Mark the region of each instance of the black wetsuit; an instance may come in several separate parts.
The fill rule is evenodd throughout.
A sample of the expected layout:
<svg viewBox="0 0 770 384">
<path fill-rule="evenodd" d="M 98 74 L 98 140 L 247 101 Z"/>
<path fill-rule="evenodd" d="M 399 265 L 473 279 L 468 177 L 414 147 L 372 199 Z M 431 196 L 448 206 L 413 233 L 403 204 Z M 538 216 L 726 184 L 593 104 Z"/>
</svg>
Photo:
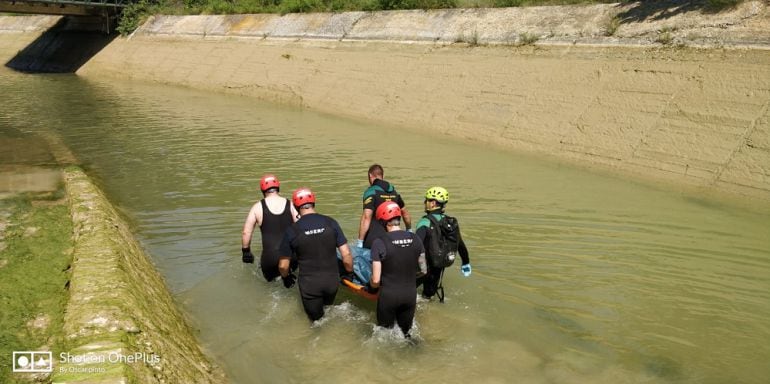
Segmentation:
<svg viewBox="0 0 770 384">
<path fill-rule="evenodd" d="M 337 222 L 330 217 L 315 213 L 304 215 L 286 231 L 281 245 L 280 254 L 284 257 L 295 256 L 298 263 L 298 284 L 304 309 L 311 321 L 319 320 L 324 314 L 323 306 L 332 304 L 336 295 L 340 280 L 337 261 L 336 249 L 347 242 L 345 237 Z"/>
<path fill-rule="evenodd" d="M 381 179 L 376 179 L 370 187 L 363 193 L 363 209 L 370 209 L 373 213 L 373 217 L 378 206 L 384 202 L 389 201 L 395 201 L 401 209 L 405 206 L 404 202 L 400 195 L 390 183 Z M 373 218 L 370 222 L 369 230 L 367 232 L 364 239 L 364 248 L 371 248 L 374 240 L 386 234 L 384 226 L 377 220 Z"/>
<path fill-rule="evenodd" d="M 417 286 L 423 284 L 423 289 L 422 296 L 426 298 L 431 298 L 437 292 L 444 268 L 433 267 L 429 261 L 428 266 L 428 273 L 417 280 Z M 422 240 L 423 244 L 426 249 L 426 255 L 429 251 L 426 246 L 430 243 L 430 222 L 425 215 L 418 223 L 416 233 L 417 237 Z M 458 252 L 462 261 L 462 265 L 469 264 L 469 253 L 460 233 L 458 235 L 459 242 L 458 247 Z M 444 213 L 432 213 L 437 221 L 440 221 Z"/>
<path fill-rule="evenodd" d="M 419 269 L 419 256 L 424 253 L 423 243 L 413 234 L 405 231 L 388 232 L 384 237 L 375 240 L 372 249 L 372 261 L 380 261 L 382 266 L 381 273 L 381 286 L 377 306 L 377 321 L 379 326 L 390 328 L 397 322 L 403 333 L 408 336 L 412 325 L 415 313 L 417 289 L 415 283 L 416 274 Z"/>
<path fill-rule="evenodd" d="M 270 212 L 265 200 L 261 199 L 261 204 L 263 216 L 262 222 L 260 227 L 262 242 L 262 251 L 260 259 L 260 265 L 262 273 L 266 281 L 271 281 L 280 275 L 278 270 L 279 254 L 280 245 L 286 230 L 293 223 L 290 202 L 286 199 L 286 204 L 282 213 L 277 215 Z"/>
</svg>

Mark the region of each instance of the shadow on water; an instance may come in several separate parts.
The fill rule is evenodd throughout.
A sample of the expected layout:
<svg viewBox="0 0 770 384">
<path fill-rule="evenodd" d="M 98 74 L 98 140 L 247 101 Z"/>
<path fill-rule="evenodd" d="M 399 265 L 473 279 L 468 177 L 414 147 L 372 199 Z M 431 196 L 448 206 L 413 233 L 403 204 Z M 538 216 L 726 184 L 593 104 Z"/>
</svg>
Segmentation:
<svg viewBox="0 0 770 384">
<path fill-rule="evenodd" d="M 107 34 L 102 31 L 102 24 L 98 22 L 94 23 L 94 18 L 90 17 L 66 16 L 60 19 L 58 23 L 48 30 L 6 63 L 6 67 L 22 72 L 37 73 L 74 73 L 112 41 L 118 35 L 115 33 Z"/>
<path fill-rule="evenodd" d="M 657 21 L 667 19 L 682 14 L 695 11 L 699 11 L 703 13 L 715 13 L 734 8 L 741 2 L 738 0 L 701 0 L 697 1 L 677 0 L 656 0 L 652 1 L 638 1 L 634 2 L 624 1 L 618 6 L 625 6 L 630 3 L 634 3 L 629 9 L 618 14 L 617 17 L 621 23 L 643 22 L 649 20 Z"/>
<path fill-rule="evenodd" d="M 676 381 L 684 379 L 684 376 L 681 364 L 674 360 L 665 356 L 659 355 L 655 356 L 645 356 L 643 365 L 646 372 L 657 377 L 668 380 Z"/>
</svg>

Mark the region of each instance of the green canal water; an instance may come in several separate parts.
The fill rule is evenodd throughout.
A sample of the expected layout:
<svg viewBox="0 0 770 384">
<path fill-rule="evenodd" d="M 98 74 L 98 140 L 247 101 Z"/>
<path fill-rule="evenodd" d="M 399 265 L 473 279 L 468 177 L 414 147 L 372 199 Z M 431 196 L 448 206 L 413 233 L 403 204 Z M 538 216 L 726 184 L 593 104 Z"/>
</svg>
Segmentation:
<svg viewBox="0 0 770 384">
<path fill-rule="evenodd" d="M 57 132 L 116 205 L 134 222 L 136 234 L 153 259 L 211 355 L 235 383 L 382 383 L 405 382 L 436 383 L 767 383 L 770 378 L 770 221 L 767 209 L 752 211 L 702 198 L 513 154 L 486 146 L 264 104 L 255 100 L 131 82 L 102 82 L 69 75 L 23 75 L 0 68 L 0 136 Z M 361 194 L 367 185 L 366 170 L 373 161 L 384 165 L 387 179 L 396 185 L 414 216 L 419 216 L 424 189 L 439 184 L 450 190 L 449 213 L 458 217 L 472 256 L 473 276 L 464 279 L 456 266 L 445 275 L 446 303 L 418 301 L 415 346 L 375 326 L 374 305 L 341 290 L 324 320 L 311 326 L 303 314 L 297 291 L 263 281 L 255 266 L 241 264 L 239 237 L 245 214 L 258 197 L 258 178 L 267 171 L 280 176 L 285 196 L 295 187 L 310 186 L 317 194 L 319 211 L 337 218 L 349 240 L 356 236 Z"/>
</svg>

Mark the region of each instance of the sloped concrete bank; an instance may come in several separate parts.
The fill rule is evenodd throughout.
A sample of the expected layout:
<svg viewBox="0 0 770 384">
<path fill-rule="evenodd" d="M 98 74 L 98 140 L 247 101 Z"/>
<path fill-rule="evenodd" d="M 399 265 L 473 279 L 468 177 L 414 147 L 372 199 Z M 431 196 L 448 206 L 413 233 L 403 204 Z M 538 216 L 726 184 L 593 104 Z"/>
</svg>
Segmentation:
<svg viewBox="0 0 770 384">
<path fill-rule="evenodd" d="M 659 2 L 581 6 L 319 14 L 198 16 L 155 16 L 130 37 L 117 39 L 77 72 L 83 76 L 118 77 L 232 93 L 390 125 L 397 125 L 547 156 L 564 161 L 697 189 L 703 193 L 723 193 L 770 201 L 770 33 L 770 15 L 766 2 L 748 1 L 731 10 L 712 14 L 689 6 L 655 8 Z"/>
<path fill-rule="evenodd" d="M 69 167 L 63 173 L 74 226 L 74 250 L 69 300 L 65 317 L 66 352 L 54 358 L 53 383 L 218 383 L 226 381 L 220 371 L 207 361 L 159 274 L 133 237 L 127 226 L 101 192 L 79 168 Z"/>
</svg>

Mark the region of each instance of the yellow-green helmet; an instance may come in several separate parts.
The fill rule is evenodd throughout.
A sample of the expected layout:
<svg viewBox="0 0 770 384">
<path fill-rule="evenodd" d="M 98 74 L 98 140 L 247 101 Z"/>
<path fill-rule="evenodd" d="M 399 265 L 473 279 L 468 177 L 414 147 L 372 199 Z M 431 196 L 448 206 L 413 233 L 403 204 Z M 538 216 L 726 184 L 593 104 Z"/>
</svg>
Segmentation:
<svg viewBox="0 0 770 384">
<path fill-rule="evenodd" d="M 449 199 L 449 195 L 447 190 L 445 188 L 436 186 L 438 187 L 433 187 L 427 190 L 425 194 L 425 198 L 429 200 L 435 200 L 440 203 L 443 204 L 447 203 Z"/>
</svg>

